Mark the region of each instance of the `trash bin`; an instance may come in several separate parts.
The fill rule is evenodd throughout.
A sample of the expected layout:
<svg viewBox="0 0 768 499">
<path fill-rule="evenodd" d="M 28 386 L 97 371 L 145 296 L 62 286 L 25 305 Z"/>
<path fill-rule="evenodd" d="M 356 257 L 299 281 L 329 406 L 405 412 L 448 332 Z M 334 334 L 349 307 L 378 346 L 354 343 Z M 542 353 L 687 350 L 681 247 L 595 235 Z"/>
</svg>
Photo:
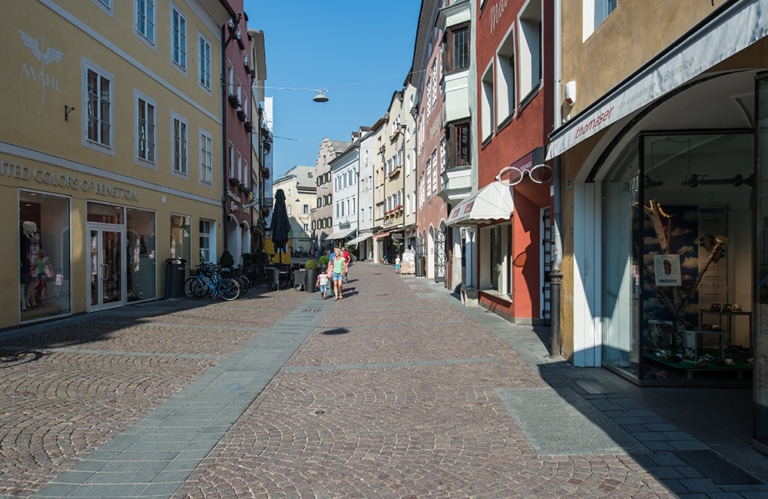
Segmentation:
<svg viewBox="0 0 768 499">
<path fill-rule="evenodd" d="M 272 269 L 272 277 L 273 289 L 280 289 L 280 271 L 279 267 L 276 267 Z"/>
<path fill-rule="evenodd" d="M 304 269 L 296 269 L 298 270 L 294 270 L 294 285 L 298 287 L 299 286 L 304 286 L 305 288 L 306 278 L 307 271 Z"/>
<path fill-rule="evenodd" d="M 424 277 L 425 275 L 425 257 L 421 256 L 417 256 L 415 260 L 415 273 L 416 277 Z"/>
<path fill-rule="evenodd" d="M 165 298 L 180 298 L 184 297 L 184 284 L 186 276 L 186 260 L 179 258 L 168 258 L 166 262 L 165 291 Z"/>
</svg>

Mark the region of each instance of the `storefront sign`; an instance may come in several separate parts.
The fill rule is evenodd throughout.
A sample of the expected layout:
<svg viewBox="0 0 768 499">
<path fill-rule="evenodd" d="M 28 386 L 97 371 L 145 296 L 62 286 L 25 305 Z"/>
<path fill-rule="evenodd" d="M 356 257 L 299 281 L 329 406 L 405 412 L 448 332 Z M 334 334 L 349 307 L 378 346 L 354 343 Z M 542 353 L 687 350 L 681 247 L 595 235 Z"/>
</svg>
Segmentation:
<svg viewBox="0 0 768 499">
<path fill-rule="evenodd" d="M 756 43 L 768 34 L 768 0 L 753 0 L 735 3 L 732 8 L 671 51 L 651 64 L 636 76 L 606 96 L 604 100 L 570 122 L 552 135 L 547 160 L 556 157 L 583 140 L 597 133 L 703 73 L 717 64 Z"/>
<path fill-rule="evenodd" d="M 136 191 L 118 186 L 91 180 L 40 168 L 33 168 L 0 160 L 0 177 L 6 177 L 24 181 L 32 181 L 49 186 L 67 190 L 80 191 L 121 200 L 138 201 L 138 197 Z"/>
</svg>

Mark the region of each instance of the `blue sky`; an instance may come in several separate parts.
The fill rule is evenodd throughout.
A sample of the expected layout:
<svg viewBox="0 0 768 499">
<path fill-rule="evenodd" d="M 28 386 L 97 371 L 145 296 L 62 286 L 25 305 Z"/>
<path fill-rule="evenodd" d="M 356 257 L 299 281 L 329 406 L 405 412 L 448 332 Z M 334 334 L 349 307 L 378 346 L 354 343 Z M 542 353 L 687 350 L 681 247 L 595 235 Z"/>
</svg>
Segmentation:
<svg viewBox="0 0 768 499">
<path fill-rule="evenodd" d="M 264 31 L 267 70 L 266 95 L 274 98 L 274 179 L 296 165 L 314 165 L 322 139 L 349 141 L 352 133 L 362 126 L 370 126 L 387 111 L 393 92 L 401 89 L 411 65 L 420 5 L 420 0 L 392 0 L 385 2 L 336 0 L 325 2 L 302 0 L 283 1 L 245 0 L 249 28 Z M 314 88 L 328 89 L 329 102 L 314 104 L 311 91 L 269 89 L 269 87 Z"/>
</svg>

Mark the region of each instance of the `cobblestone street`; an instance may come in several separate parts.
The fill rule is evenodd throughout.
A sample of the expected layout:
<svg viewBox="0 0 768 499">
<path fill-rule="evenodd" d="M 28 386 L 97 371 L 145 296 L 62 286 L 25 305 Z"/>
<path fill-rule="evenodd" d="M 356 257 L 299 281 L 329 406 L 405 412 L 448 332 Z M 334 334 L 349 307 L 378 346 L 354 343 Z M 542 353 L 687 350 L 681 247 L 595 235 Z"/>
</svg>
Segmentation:
<svg viewBox="0 0 768 499">
<path fill-rule="evenodd" d="M 233 302 L 165 301 L 72 318 L 68 320 L 1 333 L 3 393 L 0 412 L 0 494 L 9 497 L 393 497 L 667 497 L 728 492 L 754 498 L 768 492 L 758 481 L 719 487 L 660 447 L 647 446 L 636 436 L 641 422 L 663 424 L 652 413 L 628 406 L 626 399 L 608 393 L 589 402 L 588 389 L 572 400 L 552 389 L 553 379 L 573 384 L 566 373 L 564 363 L 551 360 L 530 326 L 514 326 L 490 314 L 482 324 L 444 290 L 428 280 L 394 274 L 392 267 L 359 263 L 352 266 L 342 301 L 321 300 L 319 293 L 259 291 Z M 704 446 L 686 434 L 663 427 L 675 450 L 705 450 Z M 549 418 L 568 438 L 541 439 L 536 429 Z M 631 411 L 633 429 L 625 424 Z"/>
</svg>

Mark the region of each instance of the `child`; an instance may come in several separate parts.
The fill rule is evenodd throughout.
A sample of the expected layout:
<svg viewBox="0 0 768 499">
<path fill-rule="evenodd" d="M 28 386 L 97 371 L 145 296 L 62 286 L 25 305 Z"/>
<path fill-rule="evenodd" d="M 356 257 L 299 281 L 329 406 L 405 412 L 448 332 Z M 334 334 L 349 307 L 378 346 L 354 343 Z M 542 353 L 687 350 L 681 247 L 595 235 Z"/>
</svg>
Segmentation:
<svg viewBox="0 0 768 499">
<path fill-rule="evenodd" d="M 400 274 L 400 270 L 401 268 L 400 264 L 401 260 L 399 254 L 396 258 L 395 263 L 395 268 L 396 274 Z"/>
<path fill-rule="evenodd" d="M 329 279 L 327 269 L 326 271 L 319 273 L 317 278 L 316 285 L 319 286 L 322 296 L 323 301 L 326 299 L 326 295 L 328 288 L 328 283 Z"/>
<path fill-rule="evenodd" d="M 63 273 L 61 268 L 59 268 L 55 276 L 55 295 L 58 300 L 61 296 L 62 287 L 64 278 Z"/>
</svg>

